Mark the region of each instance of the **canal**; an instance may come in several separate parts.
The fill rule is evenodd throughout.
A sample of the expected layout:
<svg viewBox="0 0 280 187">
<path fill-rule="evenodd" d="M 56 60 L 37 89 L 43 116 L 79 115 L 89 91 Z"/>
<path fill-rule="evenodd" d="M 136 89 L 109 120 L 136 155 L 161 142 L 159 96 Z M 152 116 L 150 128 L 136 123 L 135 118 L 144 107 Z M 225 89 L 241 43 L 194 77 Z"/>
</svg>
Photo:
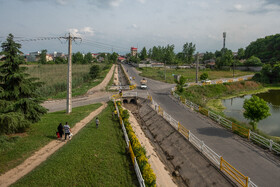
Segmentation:
<svg viewBox="0 0 280 187">
<path fill-rule="evenodd" d="M 268 103 L 270 110 L 271 116 L 270 116 L 263 120 L 259 122 L 257 127 L 262 131 L 270 135 L 280 137 L 280 90 L 269 90 L 268 92 L 264 93 L 254 94 L 257 96 L 263 99 Z M 243 104 L 245 100 L 251 98 L 252 95 L 246 95 L 242 97 L 237 97 L 229 99 L 222 100 L 222 104 L 227 108 L 223 111 L 226 116 L 234 118 L 239 121 L 249 123 L 249 120 L 248 120 L 243 117 L 244 108 L 243 110 Z"/>
</svg>

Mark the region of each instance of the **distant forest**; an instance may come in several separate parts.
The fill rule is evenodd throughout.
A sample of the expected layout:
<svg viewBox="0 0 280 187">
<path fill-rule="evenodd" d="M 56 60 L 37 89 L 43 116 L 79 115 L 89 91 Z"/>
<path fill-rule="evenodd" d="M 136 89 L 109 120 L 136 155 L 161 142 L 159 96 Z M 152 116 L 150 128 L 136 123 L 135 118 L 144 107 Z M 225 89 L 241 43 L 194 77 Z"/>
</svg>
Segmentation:
<svg viewBox="0 0 280 187">
<path fill-rule="evenodd" d="M 264 38 L 260 38 L 253 42 L 252 42 L 246 47 L 245 52 L 245 57 L 248 58 L 252 56 L 258 57 L 263 63 L 274 63 L 278 61 L 280 61 L 280 34 L 274 34 L 276 35 L 267 36 Z"/>
</svg>

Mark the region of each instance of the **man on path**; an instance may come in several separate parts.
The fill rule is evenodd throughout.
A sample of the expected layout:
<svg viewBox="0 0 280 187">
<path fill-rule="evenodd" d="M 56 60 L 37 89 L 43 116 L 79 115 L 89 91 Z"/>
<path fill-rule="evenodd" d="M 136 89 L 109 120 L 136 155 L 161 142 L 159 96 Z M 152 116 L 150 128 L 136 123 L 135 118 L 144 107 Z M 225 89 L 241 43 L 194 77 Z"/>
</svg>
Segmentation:
<svg viewBox="0 0 280 187">
<path fill-rule="evenodd" d="M 65 140 L 67 139 L 67 134 L 69 137 L 69 138 L 70 140 L 70 136 L 69 136 L 71 131 L 71 129 L 69 125 L 68 126 L 68 122 L 66 122 L 66 124 L 64 126 Z"/>
<path fill-rule="evenodd" d="M 95 121 L 96 123 L 96 128 L 98 128 L 99 124 L 99 120 L 97 116 Z"/>
</svg>

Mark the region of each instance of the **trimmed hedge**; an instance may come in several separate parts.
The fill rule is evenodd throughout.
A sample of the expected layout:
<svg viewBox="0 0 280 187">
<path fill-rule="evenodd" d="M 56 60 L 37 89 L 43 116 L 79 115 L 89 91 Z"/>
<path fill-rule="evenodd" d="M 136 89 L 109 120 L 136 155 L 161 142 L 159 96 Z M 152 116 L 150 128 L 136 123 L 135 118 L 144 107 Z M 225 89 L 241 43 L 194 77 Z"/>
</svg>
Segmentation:
<svg viewBox="0 0 280 187">
<path fill-rule="evenodd" d="M 134 132 L 128 119 L 129 119 L 129 115 L 128 111 L 123 109 L 119 100 L 117 103 L 117 104 L 120 114 L 121 117 L 124 123 L 130 142 L 135 156 L 140 169 L 146 186 L 151 187 L 155 187 L 156 185 L 156 176 L 153 171 L 150 164 L 148 163 L 148 159 L 146 156 L 146 151 L 144 147 L 142 147 L 137 137 Z"/>
</svg>

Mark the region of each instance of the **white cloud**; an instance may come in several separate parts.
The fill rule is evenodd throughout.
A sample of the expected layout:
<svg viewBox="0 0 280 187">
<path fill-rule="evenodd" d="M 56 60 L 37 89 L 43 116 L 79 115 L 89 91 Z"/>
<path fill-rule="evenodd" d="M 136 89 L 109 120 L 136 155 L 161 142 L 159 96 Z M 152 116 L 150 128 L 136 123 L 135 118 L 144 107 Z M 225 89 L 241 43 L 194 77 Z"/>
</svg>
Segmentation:
<svg viewBox="0 0 280 187">
<path fill-rule="evenodd" d="M 110 6 L 117 7 L 120 5 L 123 0 L 110 0 L 109 3 Z"/>
<path fill-rule="evenodd" d="M 131 27 L 135 29 L 139 28 L 138 27 L 136 24 L 132 24 Z"/>
<path fill-rule="evenodd" d="M 93 28 L 89 27 L 85 27 L 81 29 L 73 28 L 69 29 L 69 31 L 73 36 L 77 37 L 88 36 L 92 36 L 94 35 L 94 31 Z"/>
<path fill-rule="evenodd" d="M 234 7 L 236 10 L 241 11 L 243 8 L 244 7 L 240 4 L 235 4 Z"/>
<path fill-rule="evenodd" d="M 146 3 L 146 0 L 136 0 L 139 2 L 143 4 Z"/>
<path fill-rule="evenodd" d="M 85 27 L 83 28 L 82 28 L 80 32 L 86 34 L 90 35 L 91 36 L 95 35 L 94 34 L 94 32 L 93 28 L 89 27 Z"/>
</svg>

